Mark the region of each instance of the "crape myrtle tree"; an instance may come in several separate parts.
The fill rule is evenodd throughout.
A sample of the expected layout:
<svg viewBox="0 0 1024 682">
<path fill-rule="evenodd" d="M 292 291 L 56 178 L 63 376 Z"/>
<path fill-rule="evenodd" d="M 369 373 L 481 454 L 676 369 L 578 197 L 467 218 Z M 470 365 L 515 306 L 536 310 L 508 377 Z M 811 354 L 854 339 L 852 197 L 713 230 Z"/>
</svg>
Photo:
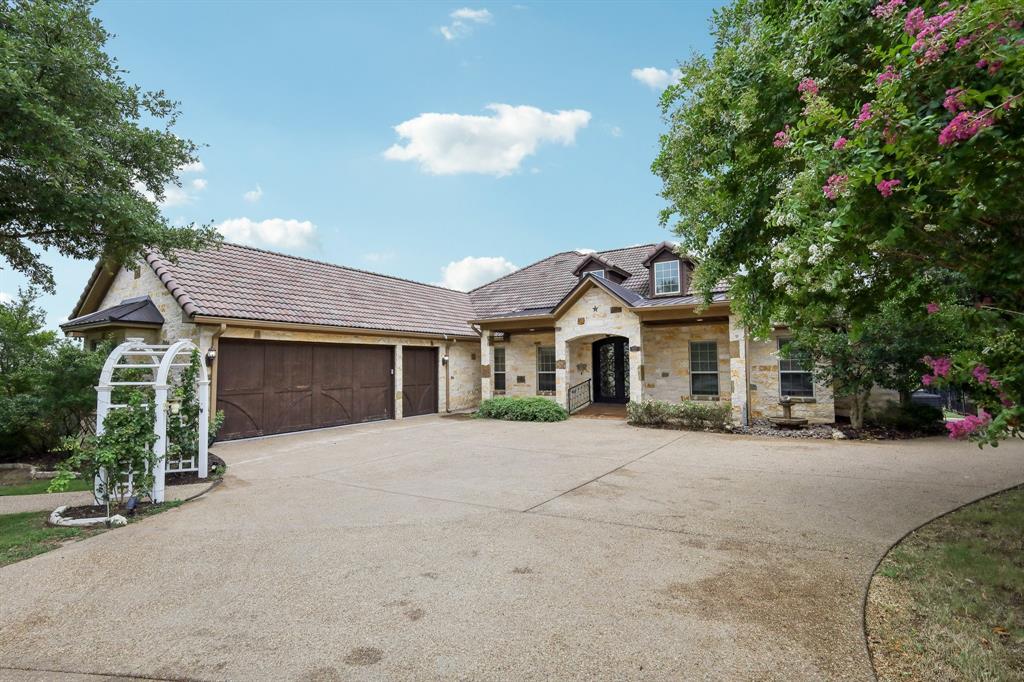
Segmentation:
<svg viewBox="0 0 1024 682">
<path fill-rule="evenodd" d="M 669 125 L 653 168 L 664 181 L 663 195 L 669 202 L 661 221 L 674 227 L 686 249 L 702 257 L 694 283 L 707 295 L 715 282 L 729 278 L 735 307 L 753 332 L 763 334 L 776 322 L 799 330 L 841 329 L 857 342 L 879 314 L 890 317 L 893 337 L 903 335 L 902 323 L 954 308 L 967 328 L 966 341 L 951 348 L 938 347 L 918 360 L 924 385 L 963 384 L 982 408 L 978 415 L 951 425 L 951 435 L 992 443 L 1004 435 L 1021 435 L 1024 350 L 1024 123 L 1021 116 L 1024 103 L 1024 10 L 1018 0 L 980 0 L 958 3 L 907 0 L 771 2 L 737 1 L 714 15 L 715 51 L 711 58 L 695 57 L 681 65 L 681 81 L 664 92 L 662 107 Z"/>
<path fill-rule="evenodd" d="M 129 262 L 151 248 L 173 257 L 174 248 L 201 248 L 217 239 L 210 227 L 171 226 L 151 199 L 162 200 L 165 186 L 178 183 L 178 169 L 197 160 L 197 145 L 171 132 L 179 114 L 178 105 L 162 92 L 148 92 L 126 82 L 116 61 L 103 51 L 110 35 L 91 14 L 92 0 L 0 0 L 0 253 L 7 266 L 25 275 L 32 283 L 52 291 L 54 277 L 39 255 L 43 248 L 78 259 L 108 258 L 116 262 Z"/>
</svg>

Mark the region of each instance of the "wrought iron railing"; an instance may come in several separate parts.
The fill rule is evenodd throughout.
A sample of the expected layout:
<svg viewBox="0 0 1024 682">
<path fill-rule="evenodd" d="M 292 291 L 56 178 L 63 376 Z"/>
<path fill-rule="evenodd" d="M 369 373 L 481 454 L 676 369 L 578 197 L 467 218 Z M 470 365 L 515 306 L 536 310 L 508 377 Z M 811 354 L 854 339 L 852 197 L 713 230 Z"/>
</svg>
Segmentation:
<svg viewBox="0 0 1024 682">
<path fill-rule="evenodd" d="M 568 394 L 568 412 L 572 413 L 591 404 L 591 379 L 588 379 L 570 388 Z"/>
</svg>

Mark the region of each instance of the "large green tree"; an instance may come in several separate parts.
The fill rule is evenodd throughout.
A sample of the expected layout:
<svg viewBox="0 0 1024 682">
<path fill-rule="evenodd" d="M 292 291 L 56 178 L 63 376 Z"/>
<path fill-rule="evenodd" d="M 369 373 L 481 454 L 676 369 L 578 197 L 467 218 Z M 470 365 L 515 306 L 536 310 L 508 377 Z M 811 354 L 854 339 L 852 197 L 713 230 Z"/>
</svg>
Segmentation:
<svg viewBox="0 0 1024 682">
<path fill-rule="evenodd" d="M 1012 347 L 1005 339 L 1021 333 L 1024 305 L 1024 125 L 1020 114 L 1024 95 L 1022 9 L 1017 0 L 980 0 L 959 4 L 905 0 L 808 0 L 793 3 L 739 0 L 715 15 L 715 55 L 683 63 L 681 83 L 666 91 L 662 103 L 669 126 L 653 169 L 662 177 L 668 206 L 661 219 L 675 228 L 687 249 L 703 257 L 695 283 L 706 292 L 721 278 L 731 279 L 734 304 L 755 332 L 780 322 L 797 328 L 822 329 L 844 319 L 854 340 L 883 306 L 898 299 L 908 315 L 916 315 L 952 292 L 943 282 L 953 281 L 979 344 L 942 359 L 928 383 L 955 378 L 970 385 L 989 412 L 984 437 L 1020 432 L 1024 367 L 992 349 Z M 913 286 L 926 273 L 945 271 L 932 290 Z"/>
<path fill-rule="evenodd" d="M 103 51 L 110 35 L 91 14 L 92 0 L 0 0 L 0 254 L 10 267 L 26 275 L 33 283 L 53 290 L 52 271 L 40 260 L 40 250 L 49 249 L 73 258 L 130 261 L 151 248 L 170 255 L 175 248 L 201 248 L 217 238 L 210 227 L 171 226 L 151 199 L 162 200 L 166 185 L 178 184 L 177 173 L 182 166 L 196 161 L 197 145 L 173 133 L 179 106 L 161 92 L 148 92 L 126 82 L 116 61 Z"/>
</svg>

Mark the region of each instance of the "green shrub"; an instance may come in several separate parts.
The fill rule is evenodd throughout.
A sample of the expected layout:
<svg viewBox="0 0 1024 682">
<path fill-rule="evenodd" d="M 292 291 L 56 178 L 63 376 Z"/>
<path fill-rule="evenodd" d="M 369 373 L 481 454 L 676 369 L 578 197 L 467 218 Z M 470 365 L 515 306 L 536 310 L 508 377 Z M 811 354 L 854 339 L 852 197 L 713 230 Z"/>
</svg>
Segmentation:
<svg viewBox="0 0 1024 682">
<path fill-rule="evenodd" d="M 477 414 L 481 417 L 514 421 L 528 421 L 549 422 L 565 420 L 568 416 L 567 412 L 554 401 L 540 397 L 496 397 L 482 402 Z"/>
<path fill-rule="evenodd" d="M 644 426 L 664 426 L 669 424 L 674 414 L 674 405 L 664 401 L 644 400 L 640 402 L 628 402 L 627 407 L 627 423 Z"/>
<path fill-rule="evenodd" d="M 641 426 L 660 426 L 692 430 L 715 431 L 727 430 L 731 423 L 731 404 L 715 401 L 684 401 L 680 403 L 652 400 L 645 400 L 641 402 L 630 402 L 627 406 L 627 421 L 631 424 Z"/>
<path fill-rule="evenodd" d="M 912 402 L 904 404 L 889 401 L 886 409 L 875 415 L 872 421 L 882 426 L 903 432 L 938 432 L 942 431 L 943 414 L 941 410 L 933 406 Z"/>
</svg>

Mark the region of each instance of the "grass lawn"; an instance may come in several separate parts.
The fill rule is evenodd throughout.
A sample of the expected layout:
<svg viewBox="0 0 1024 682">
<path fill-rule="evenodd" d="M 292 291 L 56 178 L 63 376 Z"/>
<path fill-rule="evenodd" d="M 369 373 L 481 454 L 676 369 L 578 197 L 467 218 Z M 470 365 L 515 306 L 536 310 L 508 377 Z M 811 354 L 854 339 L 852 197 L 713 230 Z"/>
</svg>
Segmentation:
<svg viewBox="0 0 1024 682">
<path fill-rule="evenodd" d="M 868 635 L 873 659 L 880 680 L 1024 680 L 1024 486 L 976 503 L 927 525 L 905 538 L 882 562 L 870 585 L 867 614 Z"/>
<path fill-rule="evenodd" d="M 49 479 L 40 479 L 25 483 L 0 486 L 0 496 L 42 494 L 47 493 L 47 489 L 51 482 Z M 65 492 L 85 491 L 91 489 L 91 482 L 76 478 L 69 482 Z"/>
<path fill-rule="evenodd" d="M 46 525 L 50 512 L 26 512 L 14 514 L 0 515 L 0 566 L 4 566 L 60 547 L 64 544 L 96 535 L 109 530 L 103 526 L 86 528 L 56 527 Z M 128 520 L 131 524 L 145 517 L 182 505 L 183 501 L 167 501 L 155 509 L 143 512 Z"/>
</svg>

